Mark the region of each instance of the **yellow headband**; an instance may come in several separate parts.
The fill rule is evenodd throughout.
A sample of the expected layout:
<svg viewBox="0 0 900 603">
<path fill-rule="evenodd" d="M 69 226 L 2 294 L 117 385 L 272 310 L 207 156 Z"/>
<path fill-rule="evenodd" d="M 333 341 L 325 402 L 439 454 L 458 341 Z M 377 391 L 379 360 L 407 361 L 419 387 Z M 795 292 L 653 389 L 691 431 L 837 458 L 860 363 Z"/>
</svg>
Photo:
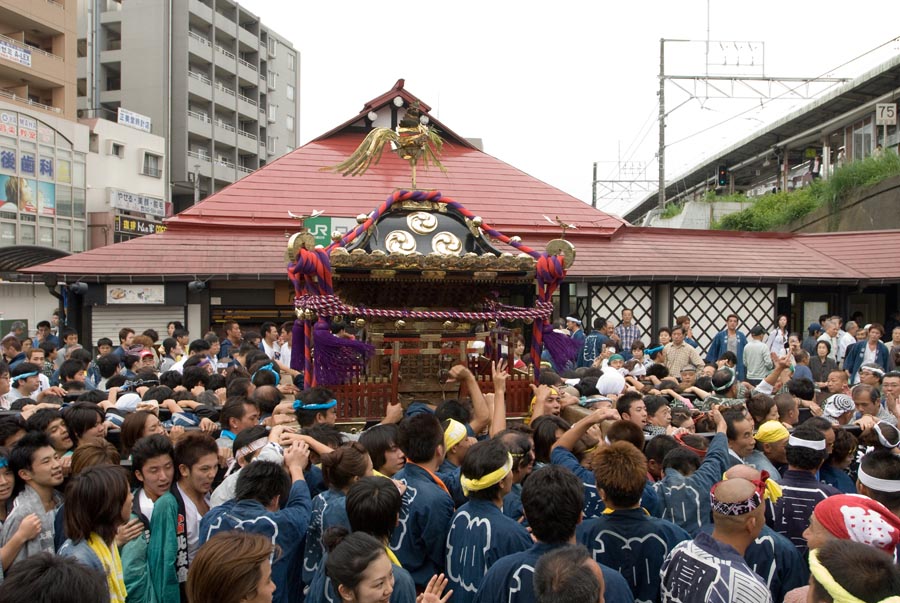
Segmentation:
<svg viewBox="0 0 900 603">
<path fill-rule="evenodd" d="M 480 491 L 495 485 L 502 481 L 512 470 L 513 462 L 512 454 L 508 454 L 507 461 L 503 466 L 477 479 L 471 479 L 461 474 L 460 481 L 464 495 L 468 495 L 472 491 Z"/>
<path fill-rule="evenodd" d="M 761 443 L 770 443 L 777 442 L 789 438 L 790 435 L 787 429 L 778 421 L 768 421 L 761 424 L 754 438 Z"/>
<path fill-rule="evenodd" d="M 449 419 L 448 425 L 444 432 L 444 438 L 445 452 L 446 452 L 465 439 L 468 435 L 466 428 L 463 424 L 453 419 Z"/>
<path fill-rule="evenodd" d="M 818 561 L 818 550 L 811 550 L 809 554 L 809 564 L 811 573 L 815 579 L 827 592 L 833 599 L 834 603 L 865 603 L 847 591 L 836 581 L 827 569 Z M 881 600 L 879 603 L 900 603 L 900 596 L 894 595 Z"/>
</svg>

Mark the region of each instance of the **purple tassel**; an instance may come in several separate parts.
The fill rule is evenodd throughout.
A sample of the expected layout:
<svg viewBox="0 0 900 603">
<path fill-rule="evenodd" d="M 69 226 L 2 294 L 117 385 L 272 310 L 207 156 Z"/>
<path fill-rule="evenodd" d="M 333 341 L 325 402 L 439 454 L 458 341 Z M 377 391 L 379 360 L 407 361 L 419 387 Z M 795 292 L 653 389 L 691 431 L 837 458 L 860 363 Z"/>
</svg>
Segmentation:
<svg viewBox="0 0 900 603">
<path fill-rule="evenodd" d="M 290 368 L 301 372 L 305 372 L 305 343 L 304 322 L 298 319 L 294 321 L 292 332 L 292 350 Z"/>
<path fill-rule="evenodd" d="M 555 366 L 559 367 L 559 370 L 563 370 L 569 362 L 573 361 L 580 349 L 581 345 L 570 337 L 554 331 L 550 324 L 545 324 L 542 329 L 543 337 L 543 346 L 549 353 Z"/>
<path fill-rule="evenodd" d="M 356 340 L 341 338 L 332 334 L 328 323 L 321 319 L 315 326 L 313 331 L 314 351 L 314 367 L 317 384 L 322 386 L 343 384 L 359 375 L 365 364 L 366 360 L 374 354 L 375 348 L 370 344 Z"/>
</svg>

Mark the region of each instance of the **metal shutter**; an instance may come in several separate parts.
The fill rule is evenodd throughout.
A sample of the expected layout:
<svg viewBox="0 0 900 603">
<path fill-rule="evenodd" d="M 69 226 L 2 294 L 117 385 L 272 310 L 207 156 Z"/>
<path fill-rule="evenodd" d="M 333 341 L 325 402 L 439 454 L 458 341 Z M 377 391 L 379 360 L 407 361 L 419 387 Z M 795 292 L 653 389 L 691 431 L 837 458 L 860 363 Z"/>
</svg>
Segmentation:
<svg viewBox="0 0 900 603">
<path fill-rule="evenodd" d="M 167 324 L 171 321 L 185 322 L 185 311 L 183 306 L 116 306 L 94 306 L 92 313 L 92 340 L 91 345 L 95 345 L 97 340 L 105 336 L 112 340 L 114 346 L 118 345 L 118 334 L 120 329 L 125 327 L 132 328 L 138 334 L 149 328 L 156 330 L 161 339 L 167 337 Z"/>
</svg>

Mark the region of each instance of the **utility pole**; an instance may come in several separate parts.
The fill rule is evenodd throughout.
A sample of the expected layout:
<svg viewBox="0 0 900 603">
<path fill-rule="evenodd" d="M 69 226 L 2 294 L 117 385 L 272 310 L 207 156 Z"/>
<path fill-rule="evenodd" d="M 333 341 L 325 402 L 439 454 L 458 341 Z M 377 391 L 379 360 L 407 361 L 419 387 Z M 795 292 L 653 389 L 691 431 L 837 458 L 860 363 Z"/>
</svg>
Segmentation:
<svg viewBox="0 0 900 603">
<path fill-rule="evenodd" d="M 666 200 L 665 185 L 665 96 L 664 49 L 665 39 L 660 38 L 660 45 L 659 93 L 658 91 L 659 103 L 659 115 L 658 119 L 659 133 L 658 162 L 658 170 L 659 174 L 658 179 L 658 206 L 660 210 L 664 209 Z"/>
<path fill-rule="evenodd" d="M 199 180 L 200 174 L 200 164 L 194 164 L 194 180 L 193 184 L 194 200 L 193 204 L 196 205 L 199 203 L 200 197 L 200 184 Z"/>
<path fill-rule="evenodd" d="M 592 192 L 592 207 L 596 209 L 597 205 L 597 163 L 596 160 L 593 164 Z"/>
</svg>

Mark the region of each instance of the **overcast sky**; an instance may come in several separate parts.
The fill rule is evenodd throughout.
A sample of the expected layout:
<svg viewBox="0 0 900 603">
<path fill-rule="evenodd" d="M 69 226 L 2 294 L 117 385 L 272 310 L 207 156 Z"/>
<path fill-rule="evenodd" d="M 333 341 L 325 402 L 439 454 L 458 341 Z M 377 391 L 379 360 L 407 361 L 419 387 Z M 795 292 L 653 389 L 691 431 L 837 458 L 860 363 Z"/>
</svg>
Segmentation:
<svg viewBox="0 0 900 603">
<path fill-rule="evenodd" d="M 700 44 L 666 43 L 666 73 L 696 75 L 706 72 L 707 0 L 604 2 L 469 1 L 371 4 L 367 2 L 238 0 L 274 30 L 291 40 L 301 54 L 301 136 L 303 144 L 358 113 L 364 103 L 388 90 L 398 78 L 405 78 L 407 89 L 432 106 L 434 115 L 461 136 L 482 138 L 486 152 L 589 203 L 591 199 L 592 162 L 599 161 L 599 179 L 615 179 L 617 158 L 647 166 L 649 179 L 657 178 L 655 155 L 658 143 L 657 102 L 660 38 L 698 40 Z M 794 77 L 857 76 L 900 51 L 896 41 L 867 53 L 900 34 L 892 3 L 881 0 L 798 2 L 763 0 L 751 3 L 709 0 L 709 39 L 764 42 L 765 75 Z M 668 117 L 667 178 L 673 177 L 807 101 L 773 101 L 695 100 L 669 83 L 666 88 L 667 111 L 688 100 Z M 600 204 L 609 213 L 622 213 L 648 193 L 637 193 L 632 200 Z M 740 45 L 742 66 L 754 55 L 753 73 L 758 74 L 763 52 Z M 712 63 L 736 62 L 734 51 L 724 56 L 718 44 L 711 44 Z M 743 111 L 750 111 L 704 133 L 696 133 Z M 866 56 L 835 71 L 831 70 L 861 55 Z"/>
</svg>

